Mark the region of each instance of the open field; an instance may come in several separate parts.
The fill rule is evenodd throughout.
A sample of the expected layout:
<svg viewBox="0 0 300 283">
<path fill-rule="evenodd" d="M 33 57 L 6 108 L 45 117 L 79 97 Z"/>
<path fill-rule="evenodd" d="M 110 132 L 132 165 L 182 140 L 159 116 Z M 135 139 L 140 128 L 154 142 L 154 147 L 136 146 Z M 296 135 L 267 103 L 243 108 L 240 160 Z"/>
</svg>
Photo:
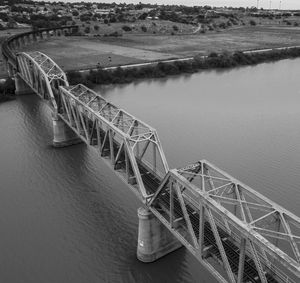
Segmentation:
<svg viewBox="0 0 300 283">
<path fill-rule="evenodd" d="M 27 51 L 34 50 L 38 50 L 47 54 L 66 70 L 93 67 L 100 63 L 100 66 L 113 66 L 125 64 L 145 62 L 175 58 L 181 58 L 201 54 L 205 55 L 211 52 L 217 52 L 271 48 L 287 46 L 300 45 L 300 28 L 296 27 L 288 27 L 257 26 L 253 27 L 243 27 L 228 29 L 222 32 L 218 32 L 203 34 L 181 35 L 140 35 L 130 34 L 119 37 L 60 37 L 30 45 L 23 49 Z"/>
</svg>

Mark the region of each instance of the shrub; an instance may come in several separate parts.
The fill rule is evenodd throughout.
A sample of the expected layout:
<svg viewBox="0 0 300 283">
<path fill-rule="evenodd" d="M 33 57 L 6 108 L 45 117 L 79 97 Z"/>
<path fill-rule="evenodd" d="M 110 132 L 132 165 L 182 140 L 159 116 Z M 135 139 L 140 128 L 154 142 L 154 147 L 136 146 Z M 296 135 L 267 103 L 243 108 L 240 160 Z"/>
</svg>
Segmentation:
<svg viewBox="0 0 300 283">
<path fill-rule="evenodd" d="M 71 71 L 67 73 L 67 77 L 69 82 L 71 85 L 75 85 L 81 83 L 83 78 L 81 73 L 77 71 Z"/>
<path fill-rule="evenodd" d="M 218 57 L 218 54 L 216 52 L 212 52 L 207 56 L 210 58 L 214 58 Z"/>
<path fill-rule="evenodd" d="M 249 23 L 250 25 L 255 26 L 256 24 L 257 23 L 253 20 L 250 20 Z"/>
<path fill-rule="evenodd" d="M 225 29 L 226 28 L 226 24 L 223 22 L 222 22 L 219 24 L 219 28 Z"/>
<path fill-rule="evenodd" d="M 84 32 L 86 33 L 90 33 L 90 27 L 85 27 Z"/>
<path fill-rule="evenodd" d="M 144 32 L 147 32 L 147 30 L 146 26 L 142 25 L 144 26 L 141 26 L 141 30 Z"/>
<path fill-rule="evenodd" d="M 110 32 L 109 36 L 114 36 L 115 37 L 122 36 L 122 34 L 121 34 L 116 31 L 111 33 Z"/>
<path fill-rule="evenodd" d="M 173 30 L 177 32 L 179 29 L 177 25 L 173 25 Z"/>
<path fill-rule="evenodd" d="M 132 28 L 126 25 L 125 25 L 121 28 L 125 31 L 128 32 L 132 30 Z"/>
</svg>

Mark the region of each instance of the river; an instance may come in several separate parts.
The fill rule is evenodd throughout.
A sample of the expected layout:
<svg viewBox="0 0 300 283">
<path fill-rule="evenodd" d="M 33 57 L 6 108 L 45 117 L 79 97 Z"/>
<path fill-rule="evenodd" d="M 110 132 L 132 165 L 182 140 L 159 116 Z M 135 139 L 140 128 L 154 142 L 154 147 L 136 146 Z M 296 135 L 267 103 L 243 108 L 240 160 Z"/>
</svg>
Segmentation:
<svg viewBox="0 0 300 283">
<path fill-rule="evenodd" d="M 57 282 L 90 282 L 160 283 L 177 282 L 215 282 L 212 276 L 183 248 L 152 264 L 143 264 L 136 259 L 137 229 L 138 221 L 136 211 L 140 204 L 134 195 L 97 156 L 95 151 L 82 144 L 62 149 L 51 148 L 52 132 L 50 109 L 35 95 L 19 97 L 16 101 L 6 102 L 0 105 L 0 223 L 1 227 L 0 246 L 0 281 L 8 283 Z M 201 159 L 207 159 L 222 169 L 296 214 L 300 216 L 300 79 L 300 58 L 224 71 L 207 71 L 191 75 L 139 82 L 120 86 L 95 88 L 106 98 L 157 129 L 168 161 L 171 168 L 183 166 Z"/>
</svg>

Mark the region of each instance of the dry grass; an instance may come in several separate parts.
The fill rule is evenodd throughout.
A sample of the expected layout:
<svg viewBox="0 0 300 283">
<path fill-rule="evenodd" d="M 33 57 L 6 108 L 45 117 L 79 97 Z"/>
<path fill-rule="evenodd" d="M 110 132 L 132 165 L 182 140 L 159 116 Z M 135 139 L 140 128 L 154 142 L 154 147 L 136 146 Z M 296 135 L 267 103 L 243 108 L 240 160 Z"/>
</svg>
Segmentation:
<svg viewBox="0 0 300 283">
<path fill-rule="evenodd" d="M 208 54 L 213 51 L 217 52 L 243 50 L 270 48 L 296 45 L 300 45 L 300 28 L 292 27 L 257 26 L 253 27 L 244 27 L 228 29 L 222 32 L 214 32 L 205 34 L 183 35 L 144 35 L 130 34 L 119 37 L 69 37 L 53 38 L 49 41 L 41 42 L 35 45 L 27 46 L 24 50 L 38 50 L 47 54 L 51 57 L 60 65 L 67 69 L 77 69 L 95 66 L 99 61 L 102 66 L 113 66 L 123 64 L 135 63 L 168 59 L 172 58 L 192 56 L 198 54 Z"/>
</svg>

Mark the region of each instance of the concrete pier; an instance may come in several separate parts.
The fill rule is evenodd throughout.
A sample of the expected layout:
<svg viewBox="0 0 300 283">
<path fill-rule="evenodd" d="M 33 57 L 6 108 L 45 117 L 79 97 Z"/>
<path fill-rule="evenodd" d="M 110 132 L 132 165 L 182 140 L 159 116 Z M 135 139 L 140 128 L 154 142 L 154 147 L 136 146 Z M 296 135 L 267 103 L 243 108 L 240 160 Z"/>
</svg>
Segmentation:
<svg viewBox="0 0 300 283">
<path fill-rule="evenodd" d="M 76 144 L 81 143 L 83 142 L 71 128 L 59 117 L 58 118 L 56 114 L 52 116 L 53 124 L 53 146 L 56 147 L 64 147 Z"/>
<path fill-rule="evenodd" d="M 152 262 L 176 250 L 183 246 L 171 233 L 155 216 L 149 209 L 142 207 L 138 209 L 139 227 L 138 236 L 137 257 L 140 261 L 145 262 Z"/>
<path fill-rule="evenodd" d="M 14 78 L 15 82 L 15 86 L 16 88 L 15 93 L 16 95 L 20 95 L 33 94 L 34 92 L 22 78 L 17 74 L 15 74 Z"/>
</svg>

